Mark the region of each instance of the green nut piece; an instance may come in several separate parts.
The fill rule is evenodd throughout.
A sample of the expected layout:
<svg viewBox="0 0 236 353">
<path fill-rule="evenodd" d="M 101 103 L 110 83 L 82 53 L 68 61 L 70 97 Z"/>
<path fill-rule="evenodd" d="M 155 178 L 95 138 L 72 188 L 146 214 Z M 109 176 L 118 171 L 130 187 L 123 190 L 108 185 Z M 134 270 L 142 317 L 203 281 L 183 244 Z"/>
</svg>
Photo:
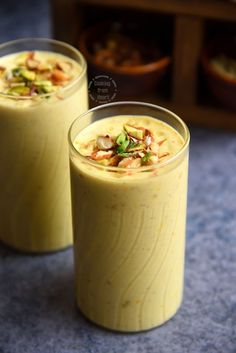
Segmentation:
<svg viewBox="0 0 236 353">
<path fill-rule="evenodd" d="M 116 142 L 118 145 L 122 145 L 127 139 L 127 135 L 123 130 L 118 136 L 116 140 Z"/>
<path fill-rule="evenodd" d="M 30 88 L 25 86 L 14 86 L 16 87 L 11 87 L 7 92 L 7 94 L 15 96 L 26 96 L 30 94 Z"/>
<path fill-rule="evenodd" d="M 142 140 L 144 137 L 144 132 L 145 134 L 144 130 L 136 128 L 132 126 L 128 125 L 124 125 L 124 128 L 129 135 L 137 139 Z"/>
<path fill-rule="evenodd" d="M 35 86 L 52 86 L 52 82 L 48 80 L 36 80 L 34 83 Z"/>
<path fill-rule="evenodd" d="M 34 81 L 36 77 L 36 76 L 35 72 L 24 69 L 23 68 L 20 72 L 20 76 L 29 81 Z"/>
</svg>

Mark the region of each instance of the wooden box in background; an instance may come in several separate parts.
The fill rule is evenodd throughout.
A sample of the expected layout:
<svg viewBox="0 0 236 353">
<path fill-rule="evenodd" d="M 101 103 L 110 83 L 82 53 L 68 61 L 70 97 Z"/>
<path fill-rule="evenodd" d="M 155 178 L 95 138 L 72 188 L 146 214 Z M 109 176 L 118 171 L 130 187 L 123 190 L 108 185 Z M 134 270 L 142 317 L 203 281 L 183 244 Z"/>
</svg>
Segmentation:
<svg viewBox="0 0 236 353">
<path fill-rule="evenodd" d="M 163 96 L 155 92 L 151 95 L 141 97 L 140 100 L 157 104 L 169 108 L 181 116 L 186 122 L 208 127 L 232 130 L 236 130 L 236 113 L 228 110 L 221 106 L 211 95 L 208 90 L 201 70 L 200 59 L 202 50 L 209 37 L 229 31 L 235 30 L 236 22 L 236 4 L 225 0 L 51 0 L 53 27 L 53 34 L 56 39 L 66 41 L 76 46 L 79 34 L 86 26 L 94 21 L 98 22 L 100 18 L 112 19 L 118 13 L 124 16 L 133 11 L 140 16 L 166 16 L 170 18 L 166 23 L 168 27 L 166 31 L 173 31 L 171 44 L 172 48 L 172 68 L 169 80 L 168 93 Z"/>
</svg>

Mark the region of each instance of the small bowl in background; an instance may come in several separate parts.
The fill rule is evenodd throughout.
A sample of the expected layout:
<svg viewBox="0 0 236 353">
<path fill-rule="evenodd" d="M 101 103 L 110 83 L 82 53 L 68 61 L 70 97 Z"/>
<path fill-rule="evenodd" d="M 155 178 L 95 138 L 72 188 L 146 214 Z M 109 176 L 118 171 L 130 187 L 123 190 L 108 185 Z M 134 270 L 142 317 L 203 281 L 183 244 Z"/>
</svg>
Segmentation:
<svg viewBox="0 0 236 353">
<path fill-rule="evenodd" d="M 221 38 L 213 40 L 205 49 L 202 54 L 201 60 L 202 64 L 206 77 L 210 90 L 220 103 L 230 110 L 236 111 L 236 70 L 234 74 L 234 65 L 236 65 L 236 37 L 228 38 Z"/>
<path fill-rule="evenodd" d="M 99 23 L 85 29 L 79 37 L 78 46 L 88 63 L 89 80 L 99 75 L 106 75 L 112 78 L 115 82 L 117 86 L 117 95 L 116 99 L 127 99 L 146 94 L 154 90 L 166 72 L 171 60 L 169 56 L 163 54 L 161 48 L 157 47 L 156 43 L 144 37 L 140 39 L 140 30 L 138 26 L 133 27 L 125 24 L 117 23 Z"/>
</svg>

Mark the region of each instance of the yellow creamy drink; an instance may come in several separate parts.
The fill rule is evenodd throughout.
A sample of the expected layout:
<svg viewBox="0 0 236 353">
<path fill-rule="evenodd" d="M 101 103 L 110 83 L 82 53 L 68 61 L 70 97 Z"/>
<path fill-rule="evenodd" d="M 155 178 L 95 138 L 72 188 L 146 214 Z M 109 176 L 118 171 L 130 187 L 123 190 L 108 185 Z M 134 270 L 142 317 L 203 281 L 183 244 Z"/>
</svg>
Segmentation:
<svg viewBox="0 0 236 353">
<path fill-rule="evenodd" d="M 75 122 L 70 131 L 71 145 L 71 177 L 76 279 L 76 291 L 77 303 L 82 312 L 91 320 L 107 328 L 123 331 L 135 331 L 146 330 L 162 324 L 174 315 L 181 304 L 183 289 L 186 209 L 188 163 L 188 131 L 183 122 L 173 114 L 172 120 L 177 119 L 178 125 L 182 124 L 181 133 L 165 122 L 165 117 L 172 113 L 151 105 L 154 117 L 142 115 L 131 115 L 109 116 L 111 109 L 104 118 L 89 124 L 85 124 L 86 115 Z M 87 121 L 95 119 L 96 109 Z M 132 112 L 136 106 L 133 102 Z"/>
<path fill-rule="evenodd" d="M 1 187 L 0 204 L 0 240 L 18 250 L 40 252 L 58 250 L 72 244 L 72 232 L 70 204 L 67 132 L 70 124 L 78 115 L 87 109 L 87 94 L 86 65 L 81 55 L 73 48 L 62 43 L 48 40 L 33 40 L 31 44 L 26 40 L 3 45 L 0 49 L 0 53 L 8 54 L 0 57 L 0 129 L 1 133 L 0 146 L 0 183 Z M 23 50 L 24 44 L 31 45 L 32 50 Z"/>
</svg>

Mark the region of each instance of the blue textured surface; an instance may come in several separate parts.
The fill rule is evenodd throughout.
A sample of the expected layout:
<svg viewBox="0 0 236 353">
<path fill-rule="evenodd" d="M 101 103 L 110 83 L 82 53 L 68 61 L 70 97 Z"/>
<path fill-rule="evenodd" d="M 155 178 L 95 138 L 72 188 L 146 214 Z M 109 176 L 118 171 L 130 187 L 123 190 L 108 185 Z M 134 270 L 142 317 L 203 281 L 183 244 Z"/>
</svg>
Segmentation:
<svg viewBox="0 0 236 353">
<path fill-rule="evenodd" d="M 236 141 L 236 135 L 198 129 L 192 129 L 190 166 L 187 240 L 185 294 L 183 305 L 177 315 L 165 325 L 149 332 L 136 334 L 118 334 L 101 329 L 86 321 L 75 308 L 73 290 L 73 270 L 71 249 L 56 254 L 41 256 L 30 256 L 18 254 L 0 245 L 0 353 L 128 353 L 236 353 L 236 347 Z M 15 37 L 49 35 L 47 1 L 29 1 L 23 0 L 16 5 L 15 1 L 1 6 L 0 27 L 0 40 L 4 41 Z M 44 14 L 44 20 L 41 24 L 35 21 L 36 12 Z M 26 13 L 22 9 L 27 3 L 29 20 L 25 21 L 22 16 Z M 11 15 L 16 6 L 19 15 Z"/>
</svg>

